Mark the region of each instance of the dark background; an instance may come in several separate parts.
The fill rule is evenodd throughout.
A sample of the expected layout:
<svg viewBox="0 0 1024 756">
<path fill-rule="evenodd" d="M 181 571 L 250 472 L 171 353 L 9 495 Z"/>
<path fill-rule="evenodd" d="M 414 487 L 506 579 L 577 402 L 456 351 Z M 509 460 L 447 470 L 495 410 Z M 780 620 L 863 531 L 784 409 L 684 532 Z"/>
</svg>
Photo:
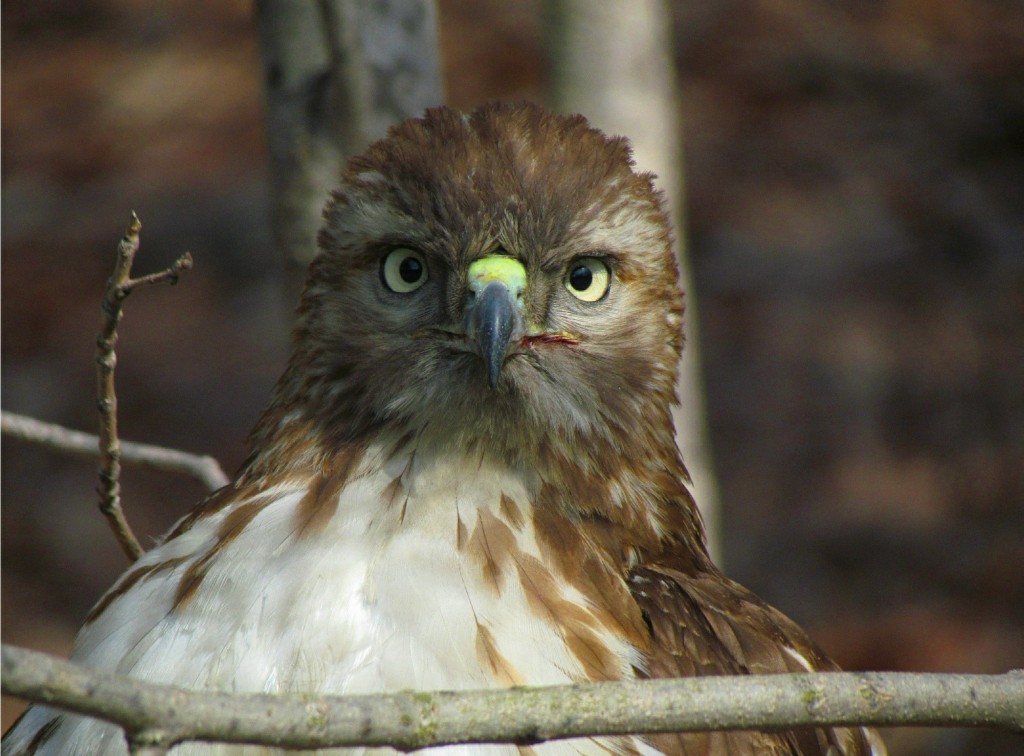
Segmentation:
<svg viewBox="0 0 1024 756">
<path fill-rule="evenodd" d="M 684 128 L 689 245 L 699 303 L 712 442 L 722 495 L 726 570 L 806 626 L 845 667 L 869 669 L 995 672 L 1024 666 L 1024 5 L 1010 0 L 710 1 L 676 3 L 675 36 Z M 244 440 L 284 362 L 292 301 L 270 238 L 260 67 L 248 2 L 5 2 L 2 29 L 3 408 L 82 429 L 95 429 L 93 354 L 102 288 L 131 209 L 144 223 L 137 273 L 153 271 L 190 249 L 197 263 L 179 285 L 138 292 L 127 301 L 117 373 L 122 437 L 213 454 L 231 471 L 244 458 Z M 126 564 L 95 506 L 95 461 L 71 459 L 6 438 L 3 443 L 3 640 L 65 655 L 86 611 Z M 466 108 L 490 98 L 545 100 L 547 81 L 541 4 L 441 0 L 442 40 L 449 103 Z M 136 531 L 151 539 L 189 509 L 204 493 L 195 481 L 130 467 L 124 472 L 124 503 Z M 888 734 L 895 754 L 1020 753 L 1024 740 L 991 732 L 905 730 Z M 4 700 L 5 727 L 21 705 Z"/>
</svg>

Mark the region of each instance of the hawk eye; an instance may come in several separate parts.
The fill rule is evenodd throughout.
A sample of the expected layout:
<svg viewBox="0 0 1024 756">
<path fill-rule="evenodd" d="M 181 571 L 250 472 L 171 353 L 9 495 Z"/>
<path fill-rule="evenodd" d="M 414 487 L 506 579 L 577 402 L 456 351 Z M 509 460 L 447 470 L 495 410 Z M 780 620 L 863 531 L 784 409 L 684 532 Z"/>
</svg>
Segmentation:
<svg viewBox="0 0 1024 756">
<path fill-rule="evenodd" d="M 407 248 L 396 248 L 389 252 L 383 260 L 381 270 L 381 278 L 386 287 L 395 293 L 411 293 L 426 283 L 428 277 L 425 257 L 417 251 Z"/>
<path fill-rule="evenodd" d="M 592 257 L 578 258 L 570 265 L 565 280 L 565 287 L 575 297 L 586 302 L 595 302 L 604 297 L 610 286 L 611 273 L 607 264 L 601 259 Z"/>
</svg>

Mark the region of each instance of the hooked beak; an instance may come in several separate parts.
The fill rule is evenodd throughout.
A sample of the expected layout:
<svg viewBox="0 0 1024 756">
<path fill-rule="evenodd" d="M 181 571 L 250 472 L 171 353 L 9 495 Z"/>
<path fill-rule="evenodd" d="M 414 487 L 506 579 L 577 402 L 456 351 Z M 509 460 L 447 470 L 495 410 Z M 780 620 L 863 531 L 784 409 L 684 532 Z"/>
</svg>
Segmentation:
<svg viewBox="0 0 1024 756">
<path fill-rule="evenodd" d="M 479 259 L 470 265 L 468 279 L 470 293 L 465 310 L 465 328 L 468 339 L 485 363 L 490 388 L 496 388 L 503 364 L 516 334 L 522 330 L 522 297 L 526 283 L 526 270 L 519 261 L 505 256 L 492 256 Z"/>
</svg>

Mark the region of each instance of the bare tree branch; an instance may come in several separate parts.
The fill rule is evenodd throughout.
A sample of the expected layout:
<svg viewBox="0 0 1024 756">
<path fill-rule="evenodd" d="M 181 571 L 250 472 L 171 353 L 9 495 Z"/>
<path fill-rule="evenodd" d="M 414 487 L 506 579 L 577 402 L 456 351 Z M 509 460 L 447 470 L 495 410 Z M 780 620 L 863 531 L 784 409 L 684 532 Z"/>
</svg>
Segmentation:
<svg viewBox="0 0 1024 756">
<path fill-rule="evenodd" d="M 392 745 L 403 750 L 458 743 L 530 743 L 567 737 L 731 729 L 766 729 L 835 725 L 991 727 L 1024 733 L 1024 670 L 997 675 L 894 673 L 832 673 L 667 679 L 538 688 L 348 696 L 233 694 L 190 691 L 147 683 L 62 661 L 44 654 L 3 645 L 0 672 L 3 692 L 116 723 L 125 729 L 130 740 L 150 746 L 169 746 L 187 740 L 261 744 L 290 748 L 313 748 Z"/>
<path fill-rule="evenodd" d="M 121 440 L 121 460 L 167 471 L 186 474 L 199 479 L 208 490 L 213 491 L 231 482 L 214 457 L 206 455 L 198 455 L 174 449 L 153 445 Z M 14 438 L 38 444 L 57 451 L 92 457 L 99 456 L 99 440 L 98 436 L 4 410 L 0 412 L 0 432 Z"/>
<path fill-rule="evenodd" d="M 192 267 L 192 258 L 187 252 L 165 270 L 135 279 L 131 278 L 131 268 L 139 248 L 139 234 L 141 223 L 133 211 L 125 235 L 119 243 L 114 270 L 107 284 L 102 305 L 103 318 L 101 331 L 97 339 L 97 384 L 100 419 L 99 445 L 100 455 L 99 482 L 100 510 L 105 516 L 127 556 L 133 561 L 144 552 L 124 516 L 120 500 L 120 470 L 121 450 L 117 428 L 117 401 L 114 384 L 114 371 L 116 364 L 117 327 L 122 315 L 122 303 L 135 288 L 166 282 L 175 284 L 181 272 Z"/>
<path fill-rule="evenodd" d="M 133 739 L 129 741 L 129 753 L 133 756 L 163 756 L 169 752 L 169 746 L 165 745 L 156 745 L 150 744 L 146 738 L 142 737 L 141 739 Z"/>
</svg>

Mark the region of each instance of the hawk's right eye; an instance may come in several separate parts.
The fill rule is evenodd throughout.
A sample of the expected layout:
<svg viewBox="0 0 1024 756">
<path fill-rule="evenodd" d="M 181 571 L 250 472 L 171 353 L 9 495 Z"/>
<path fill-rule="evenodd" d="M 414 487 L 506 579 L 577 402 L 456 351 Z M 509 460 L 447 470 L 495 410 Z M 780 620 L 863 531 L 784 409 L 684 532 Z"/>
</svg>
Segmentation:
<svg viewBox="0 0 1024 756">
<path fill-rule="evenodd" d="M 611 281 L 611 273 L 607 263 L 596 257 L 583 257 L 574 261 L 567 272 L 565 280 L 565 287 L 575 297 L 585 302 L 595 302 L 603 298 L 609 289 Z"/>
<path fill-rule="evenodd" d="M 406 248 L 396 248 L 387 254 L 382 262 L 381 271 L 381 278 L 386 287 L 395 293 L 411 293 L 425 284 L 428 278 L 426 260 L 422 254 L 414 250 Z"/>
</svg>

